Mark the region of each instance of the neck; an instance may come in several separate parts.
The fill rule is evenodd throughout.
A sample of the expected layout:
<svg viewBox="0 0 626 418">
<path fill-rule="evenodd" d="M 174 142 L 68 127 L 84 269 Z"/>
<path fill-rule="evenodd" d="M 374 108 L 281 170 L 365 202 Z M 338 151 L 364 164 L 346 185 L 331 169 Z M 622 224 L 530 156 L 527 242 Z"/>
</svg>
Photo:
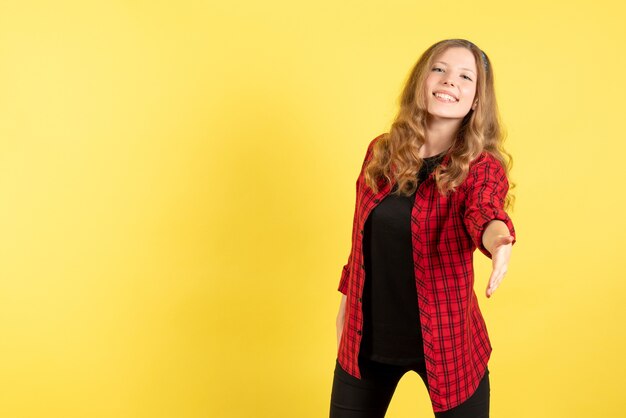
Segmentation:
<svg viewBox="0 0 626 418">
<path fill-rule="evenodd" d="M 446 119 L 429 117 L 427 125 L 426 141 L 420 149 L 420 157 L 424 158 L 442 153 L 450 148 L 454 142 L 454 139 L 460 126 L 460 121 L 457 119 Z"/>
</svg>

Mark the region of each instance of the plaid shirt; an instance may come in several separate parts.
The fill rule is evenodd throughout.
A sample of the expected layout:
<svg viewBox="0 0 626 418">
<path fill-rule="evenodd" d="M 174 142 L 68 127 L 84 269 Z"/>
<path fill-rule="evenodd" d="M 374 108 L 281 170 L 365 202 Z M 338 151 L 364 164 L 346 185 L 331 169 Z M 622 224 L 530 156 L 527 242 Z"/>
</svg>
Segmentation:
<svg viewBox="0 0 626 418">
<path fill-rule="evenodd" d="M 434 412 L 446 411 L 462 403 L 473 394 L 485 372 L 492 349 L 487 330 L 474 289 L 473 254 L 476 248 L 491 259 L 491 255 L 482 243 L 482 235 L 488 222 L 497 218 L 507 225 L 515 243 L 515 230 L 511 219 L 503 209 L 504 200 L 509 189 L 505 172 L 499 161 L 487 152 L 483 153 L 470 163 L 468 176 L 455 192 L 446 197 L 438 193 L 433 172 L 418 188 L 411 216 L 412 241 L 415 279 L 423 338 L 429 393 Z M 363 228 L 370 212 L 391 190 L 393 185 L 385 183 L 384 179 L 379 180 L 379 192 L 374 194 L 364 181 L 364 169 L 372 154 L 373 144 L 381 135 L 370 142 L 356 185 L 356 201 L 353 224 L 351 249 L 347 264 L 343 267 L 338 290 L 347 296 L 344 324 L 337 357 L 342 368 L 356 378 L 361 378 L 358 361 L 363 323 L 362 298 L 365 276 L 362 247 Z M 450 154 L 446 154 L 440 164 L 446 165 Z"/>
</svg>

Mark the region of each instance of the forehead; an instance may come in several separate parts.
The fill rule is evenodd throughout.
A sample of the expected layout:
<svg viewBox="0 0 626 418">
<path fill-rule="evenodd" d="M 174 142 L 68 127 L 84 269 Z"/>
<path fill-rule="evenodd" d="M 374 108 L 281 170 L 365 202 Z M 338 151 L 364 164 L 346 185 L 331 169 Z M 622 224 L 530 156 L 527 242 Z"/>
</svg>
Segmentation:
<svg viewBox="0 0 626 418">
<path fill-rule="evenodd" d="M 441 63 L 449 67 L 456 68 L 463 70 L 467 70 L 476 73 L 476 62 L 473 53 L 466 48 L 458 47 L 453 47 L 446 50 L 434 58 L 433 63 Z"/>
</svg>

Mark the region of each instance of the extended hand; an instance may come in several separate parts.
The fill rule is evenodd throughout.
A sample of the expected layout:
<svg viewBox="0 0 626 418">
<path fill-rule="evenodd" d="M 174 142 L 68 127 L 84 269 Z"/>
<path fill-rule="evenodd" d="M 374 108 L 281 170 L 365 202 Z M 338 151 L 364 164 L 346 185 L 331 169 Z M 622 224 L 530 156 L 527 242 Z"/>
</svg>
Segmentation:
<svg viewBox="0 0 626 418">
<path fill-rule="evenodd" d="M 486 290 L 486 296 L 489 298 L 497 288 L 506 274 L 510 257 L 512 246 L 513 237 L 509 235 L 501 235 L 497 237 L 492 254 L 492 262 L 493 270 L 489 280 L 489 283 Z"/>
</svg>

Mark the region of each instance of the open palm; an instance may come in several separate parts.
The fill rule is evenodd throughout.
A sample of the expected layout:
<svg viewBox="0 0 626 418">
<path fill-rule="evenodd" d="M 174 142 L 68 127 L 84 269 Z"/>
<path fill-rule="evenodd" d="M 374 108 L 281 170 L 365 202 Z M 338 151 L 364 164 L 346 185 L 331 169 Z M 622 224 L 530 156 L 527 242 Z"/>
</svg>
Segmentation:
<svg viewBox="0 0 626 418">
<path fill-rule="evenodd" d="M 486 291 L 486 296 L 489 298 L 498 287 L 503 279 L 507 271 L 512 248 L 513 237 L 511 236 L 502 235 L 497 238 L 492 255 L 492 268 L 493 268 Z"/>
</svg>

